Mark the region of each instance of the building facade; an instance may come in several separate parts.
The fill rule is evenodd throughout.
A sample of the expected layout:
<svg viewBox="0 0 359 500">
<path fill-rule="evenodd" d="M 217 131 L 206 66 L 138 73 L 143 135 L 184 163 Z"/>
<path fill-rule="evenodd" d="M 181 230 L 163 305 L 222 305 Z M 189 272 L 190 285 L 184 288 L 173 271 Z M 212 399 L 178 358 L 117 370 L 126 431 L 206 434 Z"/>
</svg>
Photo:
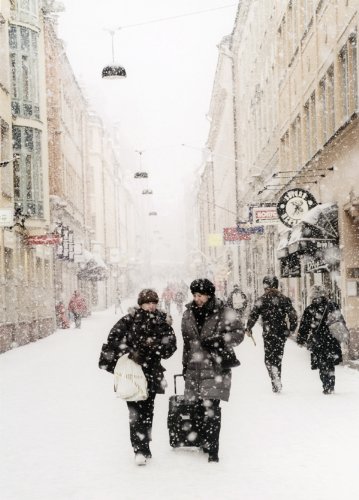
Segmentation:
<svg viewBox="0 0 359 500">
<path fill-rule="evenodd" d="M 64 46 L 56 31 L 56 13 L 61 6 L 55 2 L 43 0 L 1 0 L 0 5 L 0 162 L 0 352 L 34 341 L 53 333 L 56 328 L 55 307 L 61 300 L 66 306 L 74 290 L 80 290 L 87 300 L 88 310 L 105 308 L 115 303 L 120 280 L 123 294 L 127 292 L 128 261 L 119 258 L 120 242 L 131 240 L 126 231 L 133 231 L 131 224 L 124 224 L 120 212 L 120 196 L 130 200 L 130 196 L 121 183 L 120 166 L 110 134 L 90 109 L 67 58 Z M 121 264 L 121 281 L 119 270 Z"/>
<path fill-rule="evenodd" d="M 239 242 L 239 268 L 241 284 L 252 301 L 262 292 L 262 277 L 269 272 L 281 275 L 283 288 L 293 299 L 299 312 L 308 304 L 310 285 L 325 283 L 341 306 L 351 331 L 350 356 L 357 357 L 359 328 L 358 315 L 359 300 L 358 289 L 358 170 L 355 160 L 358 156 L 359 139 L 358 122 L 358 0 L 292 0 L 251 2 L 243 0 L 239 5 L 230 47 L 233 61 L 235 112 L 235 156 L 238 160 L 238 219 L 256 225 L 252 215 L 257 208 L 276 209 L 282 196 L 294 190 L 297 195 L 311 194 L 315 200 L 307 215 L 297 218 L 295 226 L 284 224 L 277 220 L 265 225 L 262 232 L 251 232 L 250 239 Z"/>
</svg>

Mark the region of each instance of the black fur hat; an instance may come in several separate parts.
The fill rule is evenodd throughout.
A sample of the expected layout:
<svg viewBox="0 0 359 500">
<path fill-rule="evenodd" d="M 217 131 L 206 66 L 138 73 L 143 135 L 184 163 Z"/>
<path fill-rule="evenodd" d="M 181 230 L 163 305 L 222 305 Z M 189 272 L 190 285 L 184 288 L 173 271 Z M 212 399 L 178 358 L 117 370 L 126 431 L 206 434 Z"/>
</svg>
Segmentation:
<svg viewBox="0 0 359 500">
<path fill-rule="evenodd" d="M 137 301 L 140 306 L 146 303 L 158 303 L 159 299 L 158 295 L 154 290 L 150 289 L 145 289 L 140 292 L 138 297 L 138 301 Z"/>
<path fill-rule="evenodd" d="M 215 286 L 210 280 L 206 279 L 196 279 L 191 283 L 190 288 L 192 294 L 198 293 L 201 294 L 210 296 L 214 296 L 215 292 Z"/>
</svg>

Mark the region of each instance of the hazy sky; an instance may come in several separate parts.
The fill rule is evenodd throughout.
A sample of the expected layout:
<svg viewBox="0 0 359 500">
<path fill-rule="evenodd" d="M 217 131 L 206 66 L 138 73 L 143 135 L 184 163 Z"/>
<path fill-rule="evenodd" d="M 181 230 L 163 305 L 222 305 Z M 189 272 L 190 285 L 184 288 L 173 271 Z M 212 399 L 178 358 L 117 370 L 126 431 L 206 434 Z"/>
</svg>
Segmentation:
<svg viewBox="0 0 359 500">
<path fill-rule="evenodd" d="M 149 204 L 165 219 L 173 220 L 178 206 L 182 203 L 182 186 L 190 182 L 202 159 L 201 149 L 205 146 L 209 125 L 206 115 L 209 109 L 210 99 L 218 53 L 217 45 L 225 35 L 231 34 L 238 4 L 232 0 L 110 0 L 63 0 L 66 11 L 60 15 L 60 26 L 59 33 L 66 43 L 69 59 L 80 82 L 86 89 L 89 98 L 98 114 L 106 121 L 118 126 L 121 139 L 121 162 L 129 177 L 139 168 L 139 156 L 134 150 L 144 151 L 142 157 L 144 169 L 150 173 L 149 185 L 155 192 Z M 106 29 L 123 26 L 115 35 L 115 59 L 125 67 L 128 75 L 125 80 L 102 80 L 101 75 L 102 68 L 111 61 L 111 39 Z M 191 16 L 135 27 L 125 27 L 133 24 L 220 7 L 233 6 Z M 180 146 L 186 144 L 191 147 Z"/>
</svg>

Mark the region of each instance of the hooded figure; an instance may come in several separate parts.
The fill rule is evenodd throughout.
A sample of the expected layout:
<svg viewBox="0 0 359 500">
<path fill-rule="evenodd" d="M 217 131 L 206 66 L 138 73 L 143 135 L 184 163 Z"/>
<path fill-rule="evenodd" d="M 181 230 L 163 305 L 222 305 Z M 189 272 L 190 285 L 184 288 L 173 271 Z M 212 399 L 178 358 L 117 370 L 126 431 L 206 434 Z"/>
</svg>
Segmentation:
<svg viewBox="0 0 359 500">
<path fill-rule="evenodd" d="M 159 393 L 164 393 L 166 385 L 163 374 L 165 369 L 161 364 L 161 359 L 168 359 L 176 350 L 176 338 L 171 325 L 171 320 L 164 312 L 157 310 L 159 298 L 156 292 L 150 289 L 140 291 L 138 298 L 138 307 L 133 308 L 130 313 L 120 319 L 111 330 L 106 343 L 103 345 L 99 363 L 99 367 L 113 373 L 118 359 L 125 354 L 129 353 L 129 358 L 141 366 L 148 384 L 148 400 L 127 402 L 129 412 L 131 444 L 135 453 L 135 460 L 137 465 L 145 465 L 151 456 L 149 445 L 151 437 L 155 395 Z"/>
<path fill-rule="evenodd" d="M 314 285 L 311 289 L 310 297 L 311 299 L 311 304 L 305 308 L 300 324 L 297 338 L 297 342 L 300 346 L 306 345 L 311 354 L 311 367 L 313 370 L 318 369 L 323 388 L 323 394 L 330 394 L 334 392 L 335 382 L 335 366 L 342 362 L 342 351 L 339 342 L 330 333 L 327 322 L 328 314 L 335 312 L 341 315 L 338 304 L 329 300 L 329 295 L 327 289 L 320 285 Z"/>
<path fill-rule="evenodd" d="M 281 371 L 285 342 L 289 335 L 294 332 L 297 326 L 297 314 L 290 299 L 282 294 L 278 289 L 279 284 L 277 276 L 265 276 L 263 280 L 264 293 L 255 303 L 249 315 L 247 323 L 247 332 L 251 337 L 253 328 L 260 315 L 262 319 L 263 336 L 265 357 L 265 364 L 269 374 L 271 381 L 273 392 L 277 393 L 281 391 L 282 387 L 281 378 Z M 287 326 L 287 319 L 289 324 Z"/>
<path fill-rule="evenodd" d="M 221 415 L 220 400 L 228 401 L 230 393 L 231 381 L 231 368 L 240 364 L 235 355 L 233 347 L 240 344 L 244 337 L 244 328 L 237 314 L 232 309 L 225 307 L 222 301 L 215 297 L 215 285 L 207 279 L 197 279 L 192 282 L 190 288 L 193 295 L 193 301 L 186 306 L 182 321 L 182 332 L 184 344 L 183 353 L 183 372 L 185 379 L 185 398 L 197 402 L 196 426 L 199 432 L 202 443 L 202 449 L 209 453 L 209 461 L 214 462 L 218 461 L 219 438 L 221 422 Z"/>
</svg>

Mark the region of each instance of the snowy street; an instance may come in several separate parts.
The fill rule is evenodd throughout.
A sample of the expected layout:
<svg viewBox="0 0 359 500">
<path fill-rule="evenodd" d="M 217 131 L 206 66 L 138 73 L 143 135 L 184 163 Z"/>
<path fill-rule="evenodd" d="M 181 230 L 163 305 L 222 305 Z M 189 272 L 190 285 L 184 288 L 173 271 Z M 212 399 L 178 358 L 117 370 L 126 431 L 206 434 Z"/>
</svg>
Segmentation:
<svg viewBox="0 0 359 500">
<path fill-rule="evenodd" d="M 318 372 L 310 370 L 309 353 L 290 340 L 286 345 L 283 367 L 283 394 L 273 395 L 264 364 L 260 328 L 255 329 L 256 348 L 248 337 L 236 350 L 242 365 L 233 371 L 231 401 L 222 404 L 222 428 L 220 442 L 220 462 L 208 464 L 206 455 L 194 450 L 172 450 L 169 445 L 166 422 L 169 395 L 173 393 L 173 374 L 181 372 L 181 352 L 180 317 L 175 313 L 174 326 L 178 341 L 178 351 L 166 362 L 168 387 L 165 395 L 157 396 L 152 447 L 153 460 L 145 467 L 136 467 L 129 439 L 127 404 L 114 397 L 111 374 L 97 369 L 101 346 L 119 315 L 110 309 L 84 319 L 81 330 L 60 330 L 45 339 L 0 355 L 1 399 L 1 473 L 0 488 L 2 500 L 149 500 L 153 499 L 248 500 L 328 500 L 357 498 L 357 445 L 359 441 L 359 372 L 341 365 L 336 371 L 336 394 L 323 396 Z"/>
</svg>

